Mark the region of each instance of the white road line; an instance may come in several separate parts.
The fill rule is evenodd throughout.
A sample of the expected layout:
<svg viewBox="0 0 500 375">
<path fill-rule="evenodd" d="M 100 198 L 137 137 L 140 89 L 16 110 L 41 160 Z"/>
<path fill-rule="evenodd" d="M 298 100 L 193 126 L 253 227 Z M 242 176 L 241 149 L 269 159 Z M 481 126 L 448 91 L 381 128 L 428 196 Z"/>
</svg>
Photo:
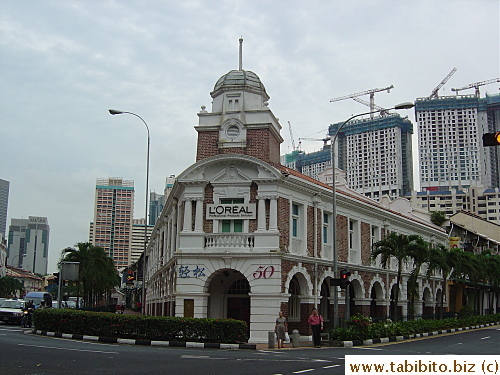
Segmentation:
<svg viewBox="0 0 500 375">
<path fill-rule="evenodd" d="M 337 364 L 338 365 L 334 365 L 328 366 L 323 367 L 323 369 L 327 369 L 341 366 Z"/>
<path fill-rule="evenodd" d="M 481 340 L 488 339 L 492 336 L 487 336 L 482 338 L 481 339 Z"/>
<path fill-rule="evenodd" d="M 304 373 L 313 371 L 316 369 L 306 369 L 308 370 L 303 370 L 294 372 L 292 373 L 297 374 Z"/>
<path fill-rule="evenodd" d="M 93 350 L 78 349 L 64 348 L 54 347 L 37 345 L 17 344 L 19 346 L 33 347 L 47 349 L 67 350 L 68 351 L 88 352 L 96 353 L 109 354 L 120 354 L 117 352 L 97 351 Z"/>
</svg>

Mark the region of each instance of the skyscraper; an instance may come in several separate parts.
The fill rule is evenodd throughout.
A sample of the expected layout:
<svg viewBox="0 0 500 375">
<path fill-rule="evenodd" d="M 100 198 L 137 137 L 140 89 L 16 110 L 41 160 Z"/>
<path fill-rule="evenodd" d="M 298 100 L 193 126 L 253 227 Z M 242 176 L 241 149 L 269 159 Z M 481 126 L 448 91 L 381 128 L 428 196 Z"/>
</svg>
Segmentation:
<svg viewBox="0 0 500 375">
<path fill-rule="evenodd" d="M 350 122 L 339 132 L 336 144 L 337 167 L 345 171 L 347 184 L 352 189 L 368 197 L 377 200 L 386 195 L 393 199 L 400 197 L 413 189 L 413 177 L 411 136 L 413 132 L 413 125 L 411 121 L 396 114 L 390 114 L 369 119 L 363 119 Z M 341 123 L 330 125 L 329 134 L 333 137 Z"/>
<path fill-rule="evenodd" d="M 500 95 L 481 98 L 475 95 L 458 95 L 453 96 L 426 98 L 417 98 L 415 105 L 415 114 L 419 132 L 419 164 L 421 184 L 421 189 L 433 191 L 467 188 L 471 186 L 499 187 L 499 170 L 498 151 L 495 147 L 482 147 L 482 134 L 499 130 L 500 116 Z"/>
<path fill-rule="evenodd" d="M 0 179 L 0 241 L 4 237 L 6 233 L 7 213 L 8 206 L 9 188 L 10 182 L 5 180 Z"/>
<path fill-rule="evenodd" d="M 90 236 L 89 240 L 93 245 L 102 247 L 106 252 L 114 261 L 117 269 L 127 266 L 130 260 L 131 250 L 132 223 L 134 207 L 134 182 L 130 180 L 124 180 L 121 178 L 111 177 L 107 179 L 97 179 L 95 198 L 94 220 L 90 227 Z"/>
<path fill-rule="evenodd" d="M 49 238 L 50 228 L 46 217 L 39 217 L 29 216 L 29 219 L 11 219 L 11 224 L 9 228 L 8 253 L 7 264 L 16 267 L 24 269 L 34 273 L 45 275 L 47 272 L 47 267 L 49 244 Z"/>
</svg>

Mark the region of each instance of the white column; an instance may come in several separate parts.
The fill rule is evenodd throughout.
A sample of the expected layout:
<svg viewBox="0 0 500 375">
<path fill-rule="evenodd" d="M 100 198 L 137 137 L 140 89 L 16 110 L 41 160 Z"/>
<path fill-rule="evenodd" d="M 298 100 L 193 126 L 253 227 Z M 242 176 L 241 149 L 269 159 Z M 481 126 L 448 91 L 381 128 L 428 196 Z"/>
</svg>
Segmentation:
<svg viewBox="0 0 500 375">
<path fill-rule="evenodd" d="M 194 231 L 197 232 L 202 232 L 203 230 L 203 198 L 197 198 L 195 201 L 196 206 L 195 221 L 195 226 Z"/>
<path fill-rule="evenodd" d="M 185 200 L 184 209 L 184 210 L 183 232 L 191 232 L 192 230 L 192 203 L 191 199 L 187 199 Z"/>
<path fill-rule="evenodd" d="M 259 196 L 257 197 L 258 201 L 258 226 L 257 230 L 260 231 L 265 231 L 266 229 L 266 218 L 265 201 L 265 197 Z"/>
<path fill-rule="evenodd" d="M 277 204 L 277 197 L 275 196 L 270 198 L 270 213 L 269 226 L 269 230 L 276 230 L 278 229 L 277 222 L 278 213 Z"/>
</svg>

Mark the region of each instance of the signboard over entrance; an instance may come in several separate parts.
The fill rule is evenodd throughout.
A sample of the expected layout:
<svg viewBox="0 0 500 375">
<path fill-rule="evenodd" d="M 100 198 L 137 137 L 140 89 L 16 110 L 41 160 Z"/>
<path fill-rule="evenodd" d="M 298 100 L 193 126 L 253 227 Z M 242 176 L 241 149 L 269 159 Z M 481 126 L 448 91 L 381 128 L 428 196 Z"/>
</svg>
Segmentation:
<svg viewBox="0 0 500 375">
<path fill-rule="evenodd" d="M 248 204 L 207 204 L 206 218 L 207 220 L 220 219 L 256 219 L 256 203 L 250 203 Z"/>
</svg>

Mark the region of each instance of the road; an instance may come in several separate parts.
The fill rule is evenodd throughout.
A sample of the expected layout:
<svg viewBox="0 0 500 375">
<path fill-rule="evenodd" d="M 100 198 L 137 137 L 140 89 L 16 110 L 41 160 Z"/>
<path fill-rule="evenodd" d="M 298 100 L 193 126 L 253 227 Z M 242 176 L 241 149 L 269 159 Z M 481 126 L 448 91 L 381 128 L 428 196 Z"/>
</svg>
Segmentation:
<svg viewBox="0 0 500 375">
<path fill-rule="evenodd" d="M 500 355 L 500 330 L 498 326 L 464 332 L 394 343 L 352 348 L 303 348 L 286 350 L 235 350 L 197 349 L 120 345 L 70 340 L 27 334 L 28 329 L 24 329 L 18 326 L 0 325 L 0 374 L 16 375 L 21 374 L 37 375 L 48 374 L 121 374 L 180 374 L 184 375 L 197 374 L 249 374 L 253 375 L 306 374 L 314 375 L 343 374 L 345 355 L 406 355 L 410 354 L 429 355 L 467 354 L 472 355 Z"/>
</svg>

